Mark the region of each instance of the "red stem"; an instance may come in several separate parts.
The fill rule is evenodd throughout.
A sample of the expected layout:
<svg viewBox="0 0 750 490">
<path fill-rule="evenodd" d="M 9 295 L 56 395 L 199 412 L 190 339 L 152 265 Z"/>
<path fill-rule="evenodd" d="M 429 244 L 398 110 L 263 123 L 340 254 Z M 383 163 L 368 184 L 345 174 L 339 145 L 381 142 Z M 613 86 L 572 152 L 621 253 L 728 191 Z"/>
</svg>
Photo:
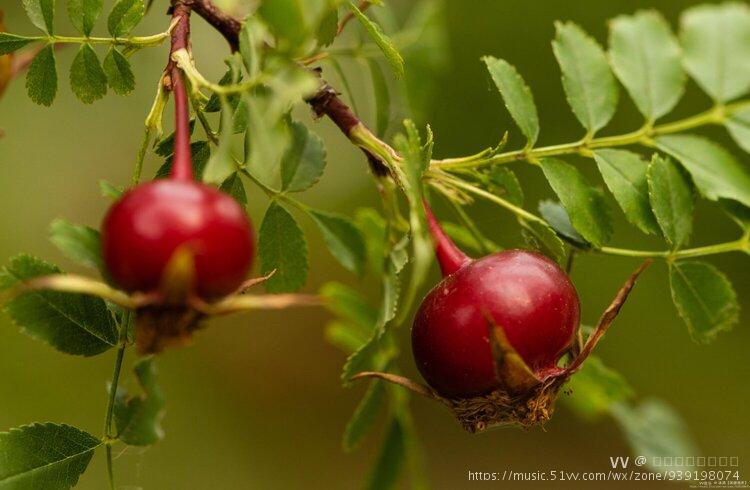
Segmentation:
<svg viewBox="0 0 750 490">
<path fill-rule="evenodd" d="M 434 215 L 427 201 L 423 199 L 424 208 L 431 234 L 435 243 L 436 256 L 444 278 L 455 272 L 471 261 L 472 259 L 462 252 L 451 239 L 447 236 Z"/>
<path fill-rule="evenodd" d="M 181 71 L 174 62 L 170 61 L 167 72 L 174 97 L 176 122 L 175 131 L 173 163 L 172 167 L 171 178 L 175 180 L 185 180 L 190 181 L 194 180 L 190 143 L 189 114 L 187 95 Z M 172 32 L 171 43 L 171 53 L 184 49 L 188 49 L 190 32 L 190 7 L 180 1 L 174 2 L 173 13 L 173 18 L 179 21 Z"/>
</svg>

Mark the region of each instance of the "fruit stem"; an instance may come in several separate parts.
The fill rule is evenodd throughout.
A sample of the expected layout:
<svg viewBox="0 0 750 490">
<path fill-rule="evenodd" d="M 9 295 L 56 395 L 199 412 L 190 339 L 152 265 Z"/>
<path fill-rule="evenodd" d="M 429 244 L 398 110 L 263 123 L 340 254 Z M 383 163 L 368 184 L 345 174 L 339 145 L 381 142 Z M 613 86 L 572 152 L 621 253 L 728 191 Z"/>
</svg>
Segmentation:
<svg viewBox="0 0 750 490">
<path fill-rule="evenodd" d="M 194 180 L 190 144 L 189 113 L 188 101 L 181 70 L 176 63 L 170 61 L 167 71 L 168 76 L 174 96 L 176 123 L 175 130 L 173 163 L 171 177 L 175 180 Z M 171 45 L 171 54 L 183 49 L 188 49 L 190 30 L 190 7 L 180 2 L 174 2 L 173 18 L 175 23 L 175 27 L 172 32 Z"/>
<path fill-rule="evenodd" d="M 431 235 L 435 244 L 436 255 L 444 278 L 453 273 L 471 261 L 471 258 L 464 254 L 452 240 L 446 234 L 438 222 L 426 200 L 423 200 L 424 207 Z"/>
</svg>

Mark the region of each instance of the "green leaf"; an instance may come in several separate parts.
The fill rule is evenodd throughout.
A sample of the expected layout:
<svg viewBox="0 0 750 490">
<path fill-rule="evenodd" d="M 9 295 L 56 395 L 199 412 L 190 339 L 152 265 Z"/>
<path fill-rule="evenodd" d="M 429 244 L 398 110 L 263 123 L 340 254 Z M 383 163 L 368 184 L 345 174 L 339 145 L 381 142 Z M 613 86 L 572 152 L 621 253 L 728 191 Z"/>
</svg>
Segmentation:
<svg viewBox="0 0 750 490">
<path fill-rule="evenodd" d="M 652 467 L 655 458 L 674 457 L 691 457 L 700 455 L 700 451 L 692 440 L 683 420 L 671 407 L 662 401 L 653 399 L 642 401 L 637 407 L 631 407 L 623 403 L 618 403 L 613 406 L 612 413 L 625 434 L 634 454 L 645 457 L 646 465 L 655 471 L 663 471 L 664 467 Z M 671 466 L 669 470 L 690 470 L 695 471 L 695 467 L 687 467 Z"/>
<path fill-rule="evenodd" d="M 720 200 L 719 203 L 722 208 L 738 225 L 742 230 L 746 231 L 750 229 L 750 207 L 745 206 L 735 201 L 727 200 Z M 745 251 L 750 254 L 750 246 Z"/>
<path fill-rule="evenodd" d="M 732 287 L 731 283 L 725 275 L 713 266 L 707 263 L 696 261 L 670 262 L 669 274 L 672 299 L 680 315 L 688 326 L 691 336 L 696 342 L 707 343 L 714 339 L 719 332 L 729 330 L 739 321 L 739 307 L 736 294 Z"/>
<path fill-rule="evenodd" d="M 618 98 L 618 89 L 607 59 L 600 45 L 577 25 L 571 22 L 565 23 L 557 22 L 556 27 L 556 37 L 552 44 L 554 52 L 562 72 L 562 80 L 568 101 L 574 113 L 586 130 L 592 134 L 605 126 L 612 118 L 616 110 Z"/>
<path fill-rule="evenodd" d="M 86 36 L 90 36 L 93 29 L 98 18 L 101 13 L 103 6 L 102 0 L 68 0 L 67 5 L 68 15 L 74 27 L 80 32 Z"/>
<path fill-rule="evenodd" d="M 379 212 L 371 208 L 361 208 L 356 211 L 355 217 L 355 221 L 364 238 L 367 252 L 367 260 L 372 274 L 377 278 L 382 272 L 386 254 L 385 250 L 387 233 L 386 228 L 386 222 Z"/>
<path fill-rule="evenodd" d="M 683 47 L 685 68 L 706 93 L 718 102 L 726 102 L 744 94 L 750 89 L 750 47 L 750 9 L 744 4 L 737 2 L 729 2 L 718 5 L 701 5 L 686 10 L 681 17 L 681 39 Z"/>
<path fill-rule="evenodd" d="M 195 178 L 199 181 L 203 180 L 203 176 L 205 168 L 210 157 L 210 144 L 206 141 L 197 141 L 190 144 L 192 159 L 192 165 Z M 170 175 L 173 163 L 173 155 L 170 155 L 163 165 L 158 169 L 155 175 L 154 179 L 166 178 Z"/>
<path fill-rule="evenodd" d="M 659 228 L 650 206 L 647 177 L 648 164 L 640 155 L 626 150 L 612 149 L 603 149 L 594 151 L 594 157 L 600 172 L 607 186 L 614 196 L 629 222 L 635 225 L 648 234 L 658 233 Z"/>
<path fill-rule="evenodd" d="M 579 171 L 574 167 L 561 160 L 552 158 L 544 158 L 540 162 L 543 172 L 568 214 L 575 229 L 589 242 L 597 248 L 602 246 L 610 239 L 612 232 L 612 227 L 610 218 L 607 212 L 605 203 L 601 193 L 587 183 Z"/>
<path fill-rule="evenodd" d="M 397 419 L 392 419 L 380 448 L 380 452 L 375 463 L 370 472 L 365 485 L 365 490 L 381 490 L 394 488 L 402 471 L 405 467 L 404 463 L 406 458 L 406 447 L 403 428 Z"/>
<path fill-rule="evenodd" d="M 374 380 L 369 386 L 363 398 L 355 410 L 350 420 L 348 421 L 344 432 L 342 444 L 345 452 L 352 452 L 358 447 L 376 422 L 378 414 L 384 406 L 386 391 L 383 382 L 379 380 Z"/>
<path fill-rule="evenodd" d="M 71 259 L 86 266 L 99 270 L 104 270 L 104 265 L 102 257 L 101 239 L 99 231 L 87 226 L 81 226 L 75 225 L 63 219 L 57 219 L 52 222 L 50 229 L 51 240 L 57 247 L 62 252 Z"/>
<path fill-rule="evenodd" d="M 303 3 L 296 0 L 276 0 L 272 2 L 262 2 L 258 8 L 258 12 L 266 22 L 272 32 L 281 42 L 281 48 L 285 50 L 292 49 L 298 49 L 305 41 L 309 33 L 307 27 L 305 20 L 305 13 L 303 7 Z"/>
<path fill-rule="evenodd" d="M 55 0 L 22 0 L 23 5 L 31 22 L 39 29 L 50 34 L 54 34 Z"/>
<path fill-rule="evenodd" d="M 692 185 L 686 173 L 670 159 L 655 154 L 647 171 L 647 177 L 650 203 L 656 219 L 667 241 L 676 249 L 682 248 L 688 243 L 692 228 L 693 200 Z"/>
<path fill-rule="evenodd" d="M 724 124 L 725 126 L 737 145 L 747 152 L 750 152 L 750 107 L 746 107 L 732 112 L 724 120 Z"/>
<path fill-rule="evenodd" d="M 86 104 L 90 104 L 106 95 L 107 89 L 107 76 L 102 68 L 97 55 L 91 46 L 87 44 L 83 44 L 79 50 L 72 64 L 70 74 L 70 82 L 71 88 L 80 101 Z"/>
<path fill-rule="evenodd" d="M 524 198 L 523 190 L 515 174 L 509 169 L 503 166 L 496 165 L 491 168 L 488 175 L 488 179 L 485 185 L 488 191 L 501 198 L 517 206 L 523 206 Z"/>
<path fill-rule="evenodd" d="M 119 95 L 126 95 L 132 92 L 135 88 L 135 78 L 131 68 L 130 62 L 116 48 L 112 47 L 108 52 L 103 62 L 103 66 L 109 86 Z"/>
<path fill-rule="evenodd" d="M 555 231 L 559 235 L 571 242 L 580 247 L 587 248 L 591 246 L 574 228 L 566 211 L 559 202 L 551 200 L 543 200 L 538 205 L 539 211 L 541 215 L 550 225 Z"/>
<path fill-rule="evenodd" d="M 21 330 L 28 335 L 44 342 L 62 352 L 75 355 L 90 356 L 99 354 L 115 346 L 118 338 L 117 328 L 103 300 L 95 297 L 51 291 L 34 291 L 17 297 L 4 306 L 4 310 Z M 27 255 L 20 255 L 13 258 L 8 266 L 0 270 L 0 289 L 8 288 L 20 281 L 37 277 L 61 273 L 60 269 L 35 257 Z"/>
<path fill-rule="evenodd" d="M 8 54 L 24 47 L 35 40 L 32 39 L 4 32 L 0 32 L 0 56 Z"/>
<path fill-rule="evenodd" d="M 134 372 L 142 392 L 140 395 L 128 395 L 124 389 L 118 389 L 115 401 L 114 410 L 115 421 L 118 432 L 118 439 L 124 443 L 133 446 L 150 446 L 163 439 L 164 433 L 161 424 L 164 414 L 165 397 L 157 381 L 157 371 L 154 357 L 146 357 L 138 360 L 134 366 Z"/>
<path fill-rule="evenodd" d="M 258 248 L 262 274 L 265 275 L 275 270 L 275 274 L 264 284 L 269 292 L 275 293 L 295 291 L 302 287 L 306 281 L 308 269 L 308 255 L 307 244 L 302 231 L 292 216 L 279 203 L 273 202 L 266 212 L 259 233 Z"/>
<path fill-rule="evenodd" d="M 493 81 L 500 93 L 509 112 L 520 129 L 527 139 L 527 146 L 532 147 L 536 142 L 539 132 L 539 124 L 537 111 L 531 91 L 514 67 L 504 60 L 488 56 L 482 58 L 486 65 Z"/>
<path fill-rule="evenodd" d="M 676 158 L 690 174 L 696 186 L 702 195 L 711 200 L 717 200 L 721 198 L 736 200 L 750 207 L 750 173 L 725 149 L 712 141 L 705 138 L 693 135 L 672 135 L 656 138 L 657 147 Z"/>
<path fill-rule="evenodd" d="M 318 182 L 326 166 L 326 150 L 322 139 L 300 122 L 295 121 L 290 124 L 291 132 L 291 143 L 281 161 L 281 174 L 282 190 L 290 192 L 298 192 L 306 190 Z"/>
<path fill-rule="evenodd" d="M 56 63 L 54 49 L 52 45 L 46 45 L 36 56 L 32 62 L 28 70 L 26 80 L 26 86 L 28 94 L 31 100 L 37 104 L 45 106 L 50 106 L 54 100 L 57 92 L 57 76 Z"/>
<path fill-rule="evenodd" d="M 362 335 L 358 328 L 350 324 L 339 321 L 335 321 L 328 324 L 325 328 L 324 334 L 327 341 L 349 355 L 356 351 L 366 344 L 369 339 L 369 335 Z"/>
<path fill-rule="evenodd" d="M 99 184 L 102 197 L 106 197 L 114 200 L 118 200 L 122 196 L 125 191 L 124 187 L 116 185 L 106 180 L 100 180 Z"/>
<path fill-rule="evenodd" d="M 220 189 L 234 198 L 238 203 L 244 207 L 248 202 L 244 184 L 240 175 L 239 172 L 235 172 L 221 184 Z"/>
<path fill-rule="evenodd" d="M 519 219 L 522 229 L 522 233 L 528 245 L 543 254 L 551 258 L 561 266 L 565 265 L 567 260 L 567 256 L 564 243 L 553 229 L 546 222 Z"/>
<path fill-rule="evenodd" d="M 379 25 L 367 17 L 353 2 L 349 1 L 348 6 L 357 19 L 364 28 L 383 54 L 393 70 L 397 78 L 403 77 L 405 71 L 403 58 L 396 48 L 393 42 L 382 30 Z"/>
<path fill-rule="evenodd" d="M 385 135 L 390 122 L 391 112 L 391 100 L 390 93 L 383 71 L 377 61 L 368 58 L 367 62 L 370 72 L 374 96 L 375 96 L 376 120 L 376 134 L 381 137 Z"/>
<path fill-rule="evenodd" d="M 611 63 L 616 74 L 625 87 L 641 113 L 649 120 L 654 120 L 668 113 L 676 104 L 683 94 L 686 78 L 681 65 L 680 56 L 680 48 L 667 23 L 660 14 L 654 11 L 640 11 L 631 16 L 619 16 L 611 21 L 609 42 Z"/>
<path fill-rule="evenodd" d="M 359 276 L 363 276 L 366 263 L 366 250 L 364 240 L 359 230 L 350 220 L 343 216 L 312 210 L 307 211 L 321 231 L 325 242 L 329 250 L 342 266 Z"/>
<path fill-rule="evenodd" d="M 174 141 L 175 135 L 173 131 L 171 134 L 164 138 L 156 144 L 154 151 L 157 156 L 167 157 L 173 154 L 174 150 Z M 191 119 L 189 123 L 189 134 L 192 136 L 194 132 L 196 122 L 195 119 Z"/>
<path fill-rule="evenodd" d="M 125 37 L 136 27 L 143 17 L 145 13 L 145 6 L 142 0 L 118 0 L 111 11 L 108 18 L 108 29 L 110 34 L 114 37 Z"/>
<path fill-rule="evenodd" d="M 251 78 L 255 77 L 261 72 L 262 68 L 263 39 L 267 32 L 264 25 L 255 18 L 251 17 L 245 21 L 239 35 L 240 54 L 244 65 L 248 73 Z M 230 79 L 224 83 L 228 83 L 233 78 L 230 64 Z"/>
<path fill-rule="evenodd" d="M 0 488 L 11 490 L 36 489 L 53 490 L 66 490 L 75 487 L 81 474 L 85 472 L 92 458 L 95 449 L 103 445 L 102 440 L 84 431 L 68 425 L 51 423 L 35 423 L 0 433 Z"/>
<path fill-rule="evenodd" d="M 610 412 L 615 403 L 626 401 L 634 396 L 633 390 L 621 374 L 605 366 L 599 358 L 593 356 L 588 358 L 581 368 L 571 379 L 568 385 L 573 396 L 563 397 L 567 405 L 581 417 L 587 420 L 594 420 Z"/>
<path fill-rule="evenodd" d="M 338 9 L 338 5 L 332 5 L 322 19 L 318 28 L 316 36 L 319 46 L 324 47 L 331 46 L 337 35 L 339 22 Z"/>
<path fill-rule="evenodd" d="M 362 333 L 369 337 L 378 319 L 378 313 L 361 294 L 349 287 L 340 283 L 334 282 L 329 282 L 324 285 L 319 292 L 324 299 L 326 307 L 339 318 L 356 327 Z"/>
<path fill-rule="evenodd" d="M 211 152 L 211 156 L 208 161 L 203 176 L 203 180 L 208 183 L 219 185 L 231 176 L 236 171 L 236 167 L 232 152 L 232 141 L 233 131 L 228 130 L 233 124 L 233 114 L 229 103 L 223 103 L 221 114 L 221 136 L 217 148 Z"/>
</svg>

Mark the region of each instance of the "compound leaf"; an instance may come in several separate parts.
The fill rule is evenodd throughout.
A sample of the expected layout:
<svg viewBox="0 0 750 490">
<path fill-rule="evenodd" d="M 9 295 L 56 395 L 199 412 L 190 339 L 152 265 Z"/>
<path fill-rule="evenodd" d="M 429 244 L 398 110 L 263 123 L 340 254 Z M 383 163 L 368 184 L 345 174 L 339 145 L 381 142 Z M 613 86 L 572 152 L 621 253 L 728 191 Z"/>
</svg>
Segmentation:
<svg viewBox="0 0 750 490">
<path fill-rule="evenodd" d="M 90 104 L 106 95 L 107 89 L 107 77 L 100 63 L 97 54 L 89 44 L 83 44 L 79 50 L 72 64 L 70 72 L 70 82 L 71 88 L 80 101 L 86 104 Z"/>
</svg>

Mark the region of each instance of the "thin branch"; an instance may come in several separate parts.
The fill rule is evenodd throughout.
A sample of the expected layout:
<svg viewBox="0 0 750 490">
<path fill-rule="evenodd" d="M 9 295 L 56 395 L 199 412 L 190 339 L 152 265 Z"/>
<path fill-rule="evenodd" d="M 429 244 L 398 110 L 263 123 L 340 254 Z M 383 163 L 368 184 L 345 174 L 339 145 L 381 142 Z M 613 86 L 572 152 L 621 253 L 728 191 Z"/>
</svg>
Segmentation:
<svg viewBox="0 0 750 490">
<path fill-rule="evenodd" d="M 200 16 L 224 36 L 233 51 L 239 51 L 239 33 L 242 27 L 241 22 L 233 17 L 225 13 L 220 9 L 210 0 L 184 0 L 183 3 L 189 6 Z"/>
</svg>

